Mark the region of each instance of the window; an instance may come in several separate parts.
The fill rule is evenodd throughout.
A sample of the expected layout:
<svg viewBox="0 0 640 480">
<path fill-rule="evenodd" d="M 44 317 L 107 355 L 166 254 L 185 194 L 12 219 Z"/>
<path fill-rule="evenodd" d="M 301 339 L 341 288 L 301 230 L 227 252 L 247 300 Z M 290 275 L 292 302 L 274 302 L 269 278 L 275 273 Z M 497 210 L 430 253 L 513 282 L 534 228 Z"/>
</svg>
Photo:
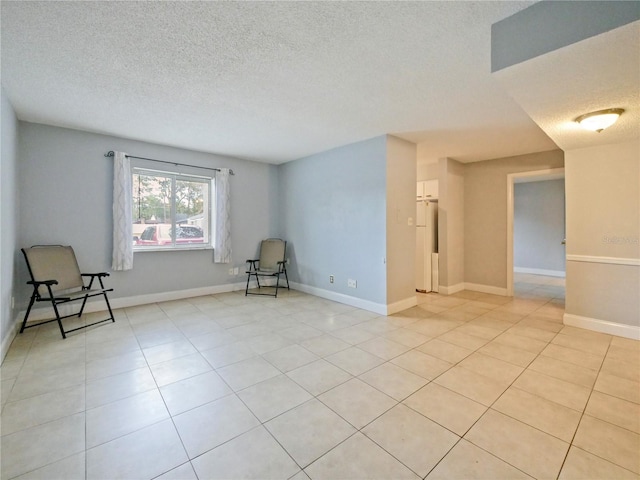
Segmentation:
<svg viewBox="0 0 640 480">
<path fill-rule="evenodd" d="M 212 215 L 211 203 L 213 183 L 211 178 L 137 168 L 132 168 L 133 239 L 134 250 L 202 248 L 211 247 Z"/>
</svg>

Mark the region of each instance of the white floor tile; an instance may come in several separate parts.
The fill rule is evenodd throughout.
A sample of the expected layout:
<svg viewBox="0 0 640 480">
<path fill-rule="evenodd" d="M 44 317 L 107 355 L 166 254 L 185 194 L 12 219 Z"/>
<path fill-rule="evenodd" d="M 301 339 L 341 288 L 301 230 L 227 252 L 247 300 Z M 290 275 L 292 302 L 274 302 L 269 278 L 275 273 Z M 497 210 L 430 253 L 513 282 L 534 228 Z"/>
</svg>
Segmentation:
<svg viewBox="0 0 640 480">
<path fill-rule="evenodd" d="M 157 384 L 161 387 L 166 385 L 210 371 L 212 368 L 202 355 L 195 353 L 152 365 L 150 367 Z"/>
<path fill-rule="evenodd" d="M 532 477 L 476 446 L 463 439 L 457 444 L 426 478 L 428 480 L 470 479 L 485 480 L 503 479 L 524 480 L 531 479 Z"/>
<path fill-rule="evenodd" d="M 247 407 L 234 394 L 222 398 L 173 417 L 174 422 L 189 456 L 192 459 L 213 448 L 261 424 Z"/>
<path fill-rule="evenodd" d="M 246 360 L 229 365 L 218 369 L 217 372 L 235 391 L 238 391 L 260 382 L 282 374 L 279 370 L 262 358 L 251 358 Z"/>
<path fill-rule="evenodd" d="M 420 478 L 404 465 L 372 441 L 359 432 L 345 441 L 305 469 L 308 476 L 314 480 L 359 479 L 382 480 L 394 479 L 399 480 L 407 479 L 416 480 Z"/>
<path fill-rule="evenodd" d="M 187 461 L 187 456 L 174 426 L 170 420 L 163 421 L 88 450 L 86 459 L 87 479 L 102 480 L 106 479 L 153 478 L 173 469 Z"/>
<path fill-rule="evenodd" d="M 364 428 L 362 432 L 409 468 L 419 476 L 424 477 L 447 453 L 458 441 L 460 437 L 404 405 L 400 404 L 390 410 Z"/>
<path fill-rule="evenodd" d="M 301 367 L 287 373 L 287 375 L 313 395 L 317 396 L 351 379 L 352 375 L 328 362 L 324 360 L 320 360 Z"/>
<path fill-rule="evenodd" d="M 359 429 L 363 427 L 398 403 L 393 399 L 358 379 L 355 378 L 319 396 L 318 399 L 354 426 Z"/>
<path fill-rule="evenodd" d="M 640 429 L 637 418 L 640 395 L 640 342 L 562 325 L 563 285 L 555 279 L 526 274 L 519 277 L 514 298 L 464 291 L 446 297 L 435 293 L 418 295 L 418 306 L 388 317 L 291 290 L 276 298 L 246 297 L 240 291 L 129 308 L 116 312 L 117 322 L 61 339 L 55 325 L 34 328 L 15 338 L 0 369 L 2 401 L 1 478 L 46 479 L 124 478 L 128 479 L 277 478 L 304 480 L 323 478 L 528 478 L 636 478 L 640 470 Z"/>
<path fill-rule="evenodd" d="M 214 479 L 214 478 L 225 479 L 239 478 L 248 479 L 274 479 L 279 478 L 286 479 L 291 477 L 301 470 L 266 430 L 260 426 L 200 456 L 192 461 L 195 470 L 199 478 Z"/>
<path fill-rule="evenodd" d="M 165 419 L 169 418 L 169 414 L 158 390 L 155 389 L 86 411 L 87 437 L 87 448 L 91 448 Z"/>
<path fill-rule="evenodd" d="M 8 479 L 31 471 L 60 460 L 74 454 L 83 452 L 85 448 L 85 416 L 83 412 L 11 434 L 2 436 L 0 442 L 2 454 L 1 477 Z"/>
<path fill-rule="evenodd" d="M 280 375 L 242 390 L 237 394 L 240 398 L 249 408 L 261 422 L 265 422 L 303 403 L 312 398 L 310 394 L 291 379 L 285 375 Z"/>
<path fill-rule="evenodd" d="M 86 478 L 85 455 L 85 451 L 75 454 L 58 461 L 14 478 L 17 480 L 40 480 L 69 479 L 82 480 Z"/>
<path fill-rule="evenodd" d="M 90 409 L 150 390 L 157 389 L 155 380 L 148 367 L 145 367 L 115 375 L 87 382 L 86 387 L 86 408 Z"/>
<path fill-rule="evenodd" d="M 77 413 L 84 412 L 85 408 L 85 386 L 79 385 L 14 402 L 7 403 L 2 410 L 1 423 L 1 430 L 3 436 Z"/>
<path fill-rule="evenodd" d="M 313 399 L 268 422 L 265 426 L 301 467 L 305 467 L 318 458 L 356 432 L 352 426 L 319 401 Z"/>
<path fill-rule="evenodd" d="M 220 377 L 217 373 L 211 371 L 159 388 L 162 396 L 171 415 L 174 416 L 196 407 L 200 406 L 230 394 L 233 392 Z"/>
</svg>

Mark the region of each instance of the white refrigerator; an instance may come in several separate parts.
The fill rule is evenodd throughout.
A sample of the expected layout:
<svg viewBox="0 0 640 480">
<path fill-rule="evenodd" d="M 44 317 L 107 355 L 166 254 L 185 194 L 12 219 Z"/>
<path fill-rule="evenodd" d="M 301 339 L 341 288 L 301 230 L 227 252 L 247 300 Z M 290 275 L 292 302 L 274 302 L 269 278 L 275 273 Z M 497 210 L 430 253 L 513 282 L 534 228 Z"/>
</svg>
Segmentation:
<svg viewBox="0 0 640 480">
<path fill-rule="evenodd" d="M 421 200 L 417 202 L 416 221 L 416 290 L 420 292 L 425 292 L 438 291 L 438 231 L 437 227 L 438 221 L 438 205 L 437 200 Z"/>
</svg>

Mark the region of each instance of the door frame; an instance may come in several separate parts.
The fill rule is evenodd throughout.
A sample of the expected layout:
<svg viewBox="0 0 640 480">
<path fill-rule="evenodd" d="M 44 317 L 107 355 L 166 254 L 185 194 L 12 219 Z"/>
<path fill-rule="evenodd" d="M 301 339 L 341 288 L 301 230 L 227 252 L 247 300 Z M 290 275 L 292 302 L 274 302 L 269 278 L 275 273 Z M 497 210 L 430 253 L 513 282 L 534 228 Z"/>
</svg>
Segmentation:
<svg viewBox="0 0 640 480">
<path fill-rule="evenodd" d="M 514 187 L 515 183 L 524 183 L 560 179 L 565 179 L 565 168 L 556 168 L 554 169 L 548 169 L 508 174 L 507 177 L 507 273 L 507 296 L 513 296 L 514 292 L 513 272 L 514 266 Z"/>
</svg>

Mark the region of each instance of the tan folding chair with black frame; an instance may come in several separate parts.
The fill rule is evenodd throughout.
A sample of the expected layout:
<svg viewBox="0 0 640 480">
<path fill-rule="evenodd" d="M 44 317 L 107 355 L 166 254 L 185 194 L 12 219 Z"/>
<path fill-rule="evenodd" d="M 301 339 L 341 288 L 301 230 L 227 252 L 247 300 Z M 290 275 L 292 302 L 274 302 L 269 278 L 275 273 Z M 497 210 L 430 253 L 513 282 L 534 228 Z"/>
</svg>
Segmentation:
<svg viewBox="0 0 640 480">
<path fill-rule="evenodd" d="M 260 253 L 260 258 L 246 261 L 249 265 L 247 282 L 245 295 L 265 295 L 277 297 L 278 293 L 280 279 L 280 275 L 284 275 L 286 282 L 286 287 L 289 291 L 289 284 L 286 269 L 286 241 L 276 238 L 269 238 L 261 242 Z M 276 277 L 275 293 L 249 292 L 249 286 L 251 277 L 255 277 L 259 291 L 266 285 L 261 285 L 259 277 Z"/>
<path fill-rule="evenodd" d="M 106 272 L 94 273 L 80 273 L 73 247 L 58 245 L 39 245 L 22 249 L 31 278 L 27 283 L 33 287 L 33 292 L 20 330 L 21 334 L 25 329 L 52 322 L 57 321 L 62 337 L 66 339 L 66 334 L 78 330 L 108 321 L 115 322 L 114 316 L 106 294 L 114 289 L 105 289 L 102 278 L 110 275 Z M 96 296 L 103 296 L 109 313 L 109 318 L 68 330 L 63 327 L 62 320 L 74 316 L 81 317 L 86 305 L 87 299 Z M 28 318 L 35 302 L 50 302 L 56 318 L 33 324 L 27 325 Z M 80 312 L 61 316 L 58 306 L 67 303 L 82 300 Z M 84 282 L 83 277 L 87 277 L 90 281 L 86 286 Z M 99 287 L 93 285 L 97 278 Z"/>
</svg>

